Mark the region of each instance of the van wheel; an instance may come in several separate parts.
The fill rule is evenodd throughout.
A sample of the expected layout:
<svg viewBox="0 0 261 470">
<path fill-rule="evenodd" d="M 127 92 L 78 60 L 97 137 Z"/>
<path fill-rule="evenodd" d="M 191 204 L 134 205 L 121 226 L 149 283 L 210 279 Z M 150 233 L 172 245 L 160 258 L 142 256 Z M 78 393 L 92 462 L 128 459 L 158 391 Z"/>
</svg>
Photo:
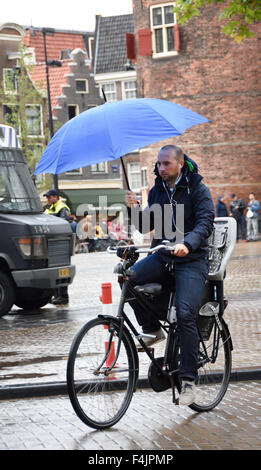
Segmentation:
<svg viewBox="0 0 261 470">
<path fill-rule="evenodd" d="M 0 272 L 0 317 L 7 314 L 11 309 L 14 303 L 15 295 L 14 289 L 14 285 L 8 274 L 4 273 L 5 272 Z"/>
<path fill-rule="evenodd" d="M 15 305 L 25 310 L 31 310 L 38 309 L 44 306 L 50 302 L 52 297 L 54 294 L 54 290 L 52 289 L 25 288 L 24 288 L 17 288 L 16 290 Z"/>
</svg>

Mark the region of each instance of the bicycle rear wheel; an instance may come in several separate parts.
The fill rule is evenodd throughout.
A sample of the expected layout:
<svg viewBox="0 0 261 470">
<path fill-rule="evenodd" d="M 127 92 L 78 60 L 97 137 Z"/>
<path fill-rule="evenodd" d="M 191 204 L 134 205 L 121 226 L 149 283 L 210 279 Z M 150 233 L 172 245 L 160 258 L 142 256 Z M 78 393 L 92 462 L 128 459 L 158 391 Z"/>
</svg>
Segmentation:
<svg viewBox="0 0 261 470">
<path fill-rule="evenodd" d="M 67 366 L 67 382 L 69 395 L 73 408 L 80 419 L 86 424 L 95 429 L 104 429 L 112 426 L 119 421 L 126 411 L 129 405 L 135 389 L 138 373 L 138 359 L 136 350 L 133 340 L 126 328 L 123 329 L 120 351 L 115 365 L 110 372 L 110 369 L 118 347 L 119 339 L 120 323 L 117 319 L 100 316 L 94 319 L 83 326 L 74 339 L 70 351 Z"/>
<path fill-rule="evenodd" d="M 208 411 L 217 406 L 225 395 L 229 382 L 232 364 L 232 344 L 229 331 L 223 319 L 220 317 L 219 322 L 222 329 L 220 330 L 215 318 L 212 330 L 208 340 L 200 341 L 199 346 L 198 382 L 197 388 L 196 399 L 194 403 L 189 407 L 197 412 Z"/>
</svg>

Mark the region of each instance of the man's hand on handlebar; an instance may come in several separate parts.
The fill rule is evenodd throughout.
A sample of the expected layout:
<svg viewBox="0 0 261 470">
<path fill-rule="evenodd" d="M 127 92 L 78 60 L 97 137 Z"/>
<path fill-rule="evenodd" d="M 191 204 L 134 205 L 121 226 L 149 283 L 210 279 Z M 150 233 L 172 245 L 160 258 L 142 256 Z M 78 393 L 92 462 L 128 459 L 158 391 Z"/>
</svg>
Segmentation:
<svg viewBox="0 0 261 470">
<path fill-rule="evenodd" d="M 172 254 L 178 257 L 185 257 L 189 252 L 188 248 L 183 244 L 176 244 L 173 251 L 171 251 L 171 255 Z"/>
</svg>

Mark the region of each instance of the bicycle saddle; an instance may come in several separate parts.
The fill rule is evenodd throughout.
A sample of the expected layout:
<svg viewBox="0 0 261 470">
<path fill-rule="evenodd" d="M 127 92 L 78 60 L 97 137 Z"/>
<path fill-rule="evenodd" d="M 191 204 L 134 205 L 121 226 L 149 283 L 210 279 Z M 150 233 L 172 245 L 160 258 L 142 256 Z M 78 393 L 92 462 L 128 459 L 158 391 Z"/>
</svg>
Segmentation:
<svg viewBox="0 0 261 470">
<path fill-rule="evenodd" d="M 159 295 L 162 291 L 162 285 L 157 283 L 150 283 L 148 284 L 141 285 L 137 285 L 133 288 L 139 293 L 143 293 L 149 295 Z"/>
</svg>

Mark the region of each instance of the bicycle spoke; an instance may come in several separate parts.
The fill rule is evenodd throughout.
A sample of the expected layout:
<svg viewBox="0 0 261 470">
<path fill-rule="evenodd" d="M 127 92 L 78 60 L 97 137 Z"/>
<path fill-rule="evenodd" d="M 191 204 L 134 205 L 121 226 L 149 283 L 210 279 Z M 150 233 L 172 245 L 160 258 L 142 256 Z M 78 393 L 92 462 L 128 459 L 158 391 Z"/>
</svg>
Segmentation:
<svg viewBox="0 0 261 470">
<path fill-rule="evenodd" d="M 118 334 L 112 334 L 108 325 L 108 320 L 97 318 L 86 325 L 79 333 L 75 339 L 70 352 L 67 371 L 67 379 L 70 399 L 77 414 L 84 422 L 94 428 L 101 429 L 111 426 L 117 422 L 126 411 L 129 405 L 134 389 L 136 381 L 137 369 L 134 358 L 133 351 L 134 346 L 132 340 L 124 333 L 120 345 L 118 354 L 118 345 L 119 339 Z M 119 326 L 116 320 L 112 327 L 119 330 Z"/>
</svg>

